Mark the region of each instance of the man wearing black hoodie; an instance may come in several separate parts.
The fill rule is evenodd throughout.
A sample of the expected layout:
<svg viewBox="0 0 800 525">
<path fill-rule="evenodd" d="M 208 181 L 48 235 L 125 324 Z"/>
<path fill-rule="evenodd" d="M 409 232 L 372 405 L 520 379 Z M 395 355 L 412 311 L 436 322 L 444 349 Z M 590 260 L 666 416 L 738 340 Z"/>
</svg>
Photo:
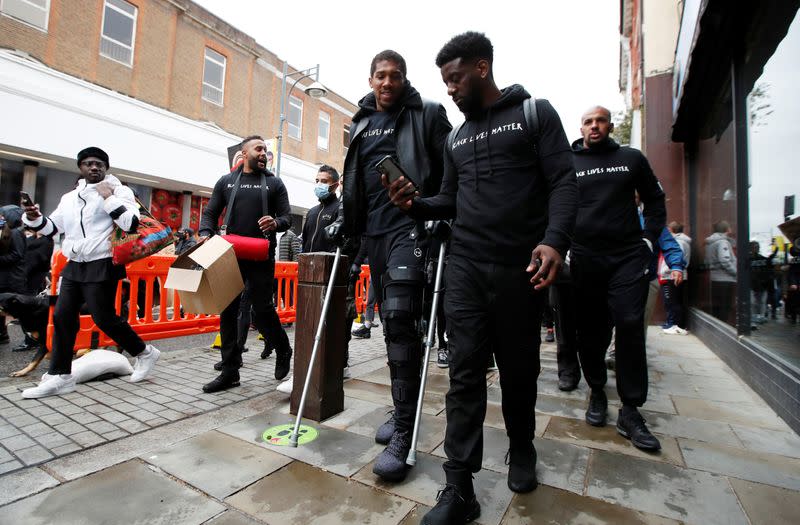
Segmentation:
<svg viewBox="0 0 800 525">
<path fill-rule="evenodd" d="M 577 304 L 579 355 L 585 378 L 591 389 L 589 404 L 585 418 L 589 425 L 605 426 L 607 413 L 607 399 L 604 389 L 607 379 L 604 357 L 611 338 L 611 324 L 616 328 L 616 376 L 617 390 L 622 404 L 617 421 L 617 431 L 639 448 L 652 451 L 660 449 L 660 442 L 648 430 L 638 410 L 646 401 L 648 382 L 645 346 L 644 315 L 650 277 L 648 269 L 666 220 L 665 197 L 660 184 L 642 153 L 636 149 L 620 146 L 608 136 L 614 130 L 609 111 L 599 106 L 590 109 L 582 116 L 581 137 L 572 144 L 579 191 L 579 207 L 571 256 L 571 270 L 579 300 Z M 644 230 L 641 226 L 634 196 L 637 191 L 644 206 Z"/>
<path fill-rule="evenodd" d="M 529 127 L 524 108 L 531 96 L 518 84 L 499 90 L 492 74 L 493 46 L 482 33 L 468 32 L 452 38 L 435 57 L 450 96 L 466 117 L 466 122 L 451 133 L 446 147 L 444 179 L 438 196 L 408 198 L 409 185 L 400 179 L 390 186 L 392 201 L 414 218 L 443 219 L 455 217 L 446 277 L 445 312 L 448 336 L 450 388 L 446 397 L 447 423 L 444 448 L 448 458 L 444 465 L 447 483 L 435 507 L 421 521 L 427 524 L 465 523 L 480 516 L 471 476 L 481 469 L 483 443 L 482 426 L 487 408 L 486 364 L 493 350 L 500 373 L 503 415 L 510 443 L 508 485 L 513 492 L 529 492 L 538 486 L 535 473 L 536 451 L 533 446 L 541 322 L 544 289 L 554 281 L 570 243 L 577 205 L 577 188 L 569 145 L 556 110 L 544 99 L 534 101 L 539 133 Z"/>
<path fill-rule="evenodd" d="M 355 240 L 365 234 L 371 275 L 376 291 L 380 290 L 394 411 L 393 415 L 376 433 L 376 442 L 389 445 L 376 459 L 373 471 L 384 480 L 401 481 L 407 473 L 406 459 L 409 452 L 421 375 L 423 349 L 420 326 L 422 315 L 422 294 L 424 285 L 425 247 L 416 234 L 416 222 L 392 205 L 375 164 L 387 155 L 391 155 L 423 195 L 434 195 L 441 184 L 444 141 L 451 128 L 443 105 L 423 99 L 407 80 L 405 59 L 395 51 L 387 50 L 376 55 L 371 62 L 369 84 L 373 91 L 359 101 L 359 110 L 354 116 L 350 131 L 351 140 L 344 164 L 342 208 L 337 221 L 326 230 L 337 243 L 345 236 Z"/>
<path fill-rule="evenodd" d="M 264 261 L 238 259 L 239 268 L 251 299 L 254 313 L 253 321 L 260 332 L 267 335 L 267 342 L 276 348 L 275 379 L 281 380 L 289 373 L 292 350 L 287 335 L 282 327 L 273 302 L 273 284 L 275 267 L 276 233 L 285 231 L 291 226 L 290 209 L 287 190 L 281 179 L 274 176 L 267 168 L 266 146 L 262 137 L 253 135 L 244 139 L 240 145 L 244 158 L 243 164 L 233 172 L 223 175 L 215 185 L 210 200 L 203 213 L 199 231 L 201 239 L 216 233 L 220 215 L 227 206 L 231 208 L 225 233 L 269 240 L 269 258 Z M 237 345 L 240 296 L 237 296 L 220 314 L 220 332 L 222 347 L 221 375 L 202 387 L 205 392 L 210 393 L 228 389 L 239 385 L 239 368 L 242 358 L 242 346 Z"/>
</svg>

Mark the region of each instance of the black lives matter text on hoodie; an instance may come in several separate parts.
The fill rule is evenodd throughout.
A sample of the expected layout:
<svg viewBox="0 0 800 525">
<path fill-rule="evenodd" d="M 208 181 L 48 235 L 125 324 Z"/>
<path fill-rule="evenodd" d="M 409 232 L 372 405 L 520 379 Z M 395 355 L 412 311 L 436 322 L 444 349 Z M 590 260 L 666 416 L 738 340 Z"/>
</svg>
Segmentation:
<svg viewBox="0 0 800 525">
<path fill-rule="evenodd" d="M 574 236 L 575 250 L 586 249 L 596 252 L 611 253 L 629 248 L 647 238 L 655 248 L 666 221 L 665 195 L 645 156 L 638 150 L 620 145 L 611 139 L 590 148 L 584 147 L 582 138 L 572 143 L 579 194 L 579 204 Z M 644 232 L 640 224 L 635 199 L 636 190 L 644 206 Z"/>
<path fill-rule="evenodd" d="M 539 244 L 547 244 L 564 254 L 569 247 L 577 207 L 577 190 L 571 152 L 558 115 L 549 102 L 543 99 L 536 100 L 540 131 L 537 156 L 521 103 L 530 96 L 521 85 L 513 85 L 502 90 L 500 98 L 489 108 L 477 114 L 469 114 L 454 140 L 450 151 L 445 151 L 445 170 L 440 194 L 429 198 L 416 198 L 410 211 L 411 215 L 423 219 L 455 218 L 451 243 L 451 255 L 467 257 L 476 260 L 515 265 L 528 265 L 532 250 Z"/>
</svg>

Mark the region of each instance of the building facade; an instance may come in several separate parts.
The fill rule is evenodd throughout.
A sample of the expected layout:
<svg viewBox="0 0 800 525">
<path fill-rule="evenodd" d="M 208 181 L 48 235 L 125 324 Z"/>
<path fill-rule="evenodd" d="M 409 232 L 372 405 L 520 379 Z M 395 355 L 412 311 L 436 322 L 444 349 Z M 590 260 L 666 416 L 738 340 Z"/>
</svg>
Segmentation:
<svg viewBox="0 0 800 525">
<path fill-rule="evenodd" d="M 627 68 L 638 69 L 643 78 L 641 145 L 667 192 L 668 219 L 682 222 L 693 239 L 689 279 L 690 328 L 710 346 L 796 430 L 800 431 L 800 276 L 800 221 L 793 204 L 800 185 L 794 172 L 791 148 L 795 123 L 800 116 L 800 104 L 795 89 L 800 79 L 800 1 L 732 3 L 721 0 L 690 0 L 671 2 L 652 0 L 622 0 L 621 15 L 640 13 L 641 18 L 621 24 L 621 38 L 625 39 L 625 26 L 644 27 L 637 44 L 643 50 L 641 62 L 621 61 L 620 78 L 636 78 Z M 671 48 L 671 59 L 659 50 Z"/>
<path fill-rule="evenodd" d="M 74 185 L 77 172 L 75 153 L 89 144 L 103 147 L 110 155 L 113 173 L 132 186 L 143 201 L 156 204 L 152 209 L 159 214 L 166 205 L 171 206 L 164 217 L 174 222 L 177 212 L 184 227 L 192 222 L 217 179 L 229 167 L 227 148 L 251 133 L 276 138 L 279 125 L 284 61 L 256 41 L 189 0 L 0 0 L 0 108 L 4 122 L 0 129 L 0 202 L 16 202 L 21 188 L 37 198 L 46 211 L 56 206 L 59 196 Z M 299 216 L 316 203 L 312 181 L 320 163 L 341 166 L 348 140 L 347 128 L 356 106 L 329 89 L 324 99 L 309 98 L 302 90 L 314 80 L 306 78 L 287 96 L 281 174 L 288 189 L 293 211 Z M 288 87 L 301 75 L 290 77 Z"/>
</svg>

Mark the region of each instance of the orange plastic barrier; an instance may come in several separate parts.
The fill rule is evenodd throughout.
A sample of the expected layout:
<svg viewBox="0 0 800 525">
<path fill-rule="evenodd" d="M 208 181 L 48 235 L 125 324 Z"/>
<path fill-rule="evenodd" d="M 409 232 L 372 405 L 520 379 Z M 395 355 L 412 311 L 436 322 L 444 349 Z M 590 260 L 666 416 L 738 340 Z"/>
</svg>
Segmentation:
<svg viewBox="0 0 800 525">
<path fill-rule="evenodd" d="M 163 287 L 170 266 L 176 257 L 155 255 L 132 263 L 126 266 L 128 286 L 122 280 L 118 288 L 115 302 L 117 315 L 122 315 L 123 306 L 127 307 L 127 319 L 133 330 L 145 340 L 152 340 L 219 331 L 219 315 L 209 315 L 181 314 L 180 298 L 177 291 L 167 289 Z M 296 318 L 297 276 L 297 263 L 277 261 L 275 270 L 276 310 L 282 323 L 293 323 Z M 115 345 L 116 343 L 101 331 L 94 323 L 90 315 L 81 315 L 79 330 L 73 350 Z M 356 289 L 356 306 L 359 313 L 363 311 L 369 284 L 369 266 L 363 266 L 361 276 Z M 67 260 L 59 250 L 53 257 L 51 295 L 57 296 L 57 284 Z M 54 328 L 52 323 L 53 308 L 51 306 L 47 334 L 47 346 L 50 350 Z M 144 287 L 144 302 L 139 306 L 140 282 Z M 167 306 L 167 296 L 172 296 L 172 307 Z M 159 292 L 160 300 L 155 304 L 156 288 Z M 143 316 L 137 315 L 140 309 Z"/>
</svg>

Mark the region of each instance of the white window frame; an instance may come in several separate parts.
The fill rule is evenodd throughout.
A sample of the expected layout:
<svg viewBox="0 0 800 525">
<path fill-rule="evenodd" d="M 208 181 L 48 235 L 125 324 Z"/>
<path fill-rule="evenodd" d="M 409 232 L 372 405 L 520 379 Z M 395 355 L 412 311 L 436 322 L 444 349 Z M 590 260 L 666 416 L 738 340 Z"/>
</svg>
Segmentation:
<svg viewBox="0 0 800 525">
<path fill-rule="evenodd" d="M 45 13 L 45 18 L 44 27 L 41 27 L 35 24 L 11 14 L 7 13 L 6 9 L 7 9 L 6 3 L 9 0 L 0 0 L 0 13 L 5 16 L 37 30 L 47 33 L 49 25 L 49 16 L 51 4 L 51 0 L 46 0 L 46 5 L 44 8 L 28 0 L 12 0 L 20 3 L 29 5 L 36 9 L 43 10 Z"/>
<path fill-rule="evenodd" d="M 224 105 L 225 84 L 227 68 L 227 56 L 212 48 L 205 46 L 204 51 L 204 64 L 202 82 L 203 87 L 208 87 L 212 89 L 220 91 L 220 101 L 212 100 L 206 97 L 204 93 L 202 95 L 203 100 L 205 100 L 213 104 L 220 106 Z M 222 83 L 221 88 L 208 83 L 205 80 L 205 70 L 207 61 L 210 61 L 222 67 Z M 209 56 L 208 51 L 210 51 L 222 57 L 223 61 L 221 62 L 213 56 Z"/>
<path fill-rule="evenodd" d="M 108 59 L 126 66 L 132 68 L 134 62 L 136 33 L 138 18 L 138 7 L 130 2 L 126 2 L 134 8 L 134 14 L 132 15 L 112 4 L 108 0 L 104 0 L 102 21 L 101 28 L 101 42 L 104 39 L 116 45 L 130 49 L 130 62 L 127 63 L 103 53 L 101 45 L 100 55 Z M 131 42 L 130 46 L 104 34 L 106 8 L 109 8 L 133 20 Z"/>
<path fill-rule="evenodd" d="M 303 106 L 303 100 L 297 97 L 289 95 L 289 110 L 287 114 L 288 129 L 287 130 L 289 137 L 302 142 Z M 290 119 L 291 111 L 291 107 L 298 107 L 300 114 L 298 124 L 293 124 Z M 295 136 L 292 132 L 293 125 L 297 130 L 297 135 Z"/>
<path fill-rule="evenodd" d="M 318 128 L 317 147 L 322 150 L 328 151 L 330 146 L 331 118 L 330 114 L 324 111 L 320 111 L 319 114 L 318 124 Z M 327 126 L 327 133 L 324 139 L 321 133 L 322 128 L 321 123 L 325 122 Z M 324 145 L 320 142 L 324 140 Z"/>
</svg>

